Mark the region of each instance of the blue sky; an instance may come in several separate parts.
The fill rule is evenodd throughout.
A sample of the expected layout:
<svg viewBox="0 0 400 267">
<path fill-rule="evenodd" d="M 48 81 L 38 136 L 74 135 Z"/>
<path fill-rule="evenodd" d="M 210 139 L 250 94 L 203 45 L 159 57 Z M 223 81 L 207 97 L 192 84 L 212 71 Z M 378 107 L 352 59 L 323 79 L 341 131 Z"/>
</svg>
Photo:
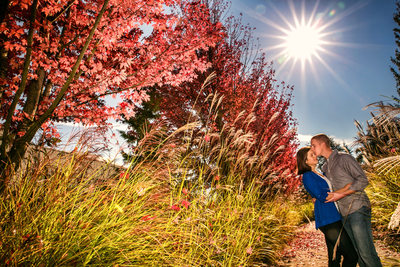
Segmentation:
<svg viewBox="0 0 400 267">
<path fill-rule="evenodd" d="M 258 38 L 261 46 L 266 54 L 268 59 L 274 61 L 274 67 L 277 71 L 277 79 L 294 86 L 293 113 L 298 122 L 298 133 L 301 141 L 308 140 L 309 136 L 323 132 L 334 137 L 338 141 L 353 141 L 356 136 L 357 131 L 353 120 L 358 120 L 364 124 L 370 117 L 370 109 L 362 110 L 365 106 L 373 102 L 387 99 L 383 96 L 396 96 L 395 81 L 390 71 L 390 57 L 394 56 L 395 46 L 393 31 L 394 26 L 393 15 L 395 11 L 395 0 L 338 0 L 295 0 L 291 1 L 283 0 L 232 0 L 231 11 L 236 15 L 242 13 L 244 22 L 255 27 L 254 37 Z M 312 56 L 312 63 L 306 61 L 303 68 L 299 62 L 293 64 L 293 59 L 281 57 L 282 48 L 275 48 L 282 44 L 283 40 L 276 37 L 287 35 L 281 29 L 288 29 L 289 25 L 294 25 L 295 17 L 300 21 L 302 17 L 308 22 L 311 16 L 315 22 L 319 18 L 319 27 L 324 27 L 320 33 L 325 35 L 322 39 L 326 42 L 320 46 L 327 52 L 319 52 L 320 60 Z"/>
</svg>

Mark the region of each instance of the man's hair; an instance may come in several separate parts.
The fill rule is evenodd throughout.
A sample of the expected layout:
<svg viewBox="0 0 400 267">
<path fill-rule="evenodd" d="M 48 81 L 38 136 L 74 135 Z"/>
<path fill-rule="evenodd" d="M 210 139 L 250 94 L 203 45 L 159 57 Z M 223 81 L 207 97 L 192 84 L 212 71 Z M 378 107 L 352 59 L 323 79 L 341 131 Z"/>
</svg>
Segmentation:
<svg viewBox="0 0 400 267">
<path fill-rule="evenodd" d="M 310 139 L 313 140 L 317 140 L 319 142 L 325 143 L 328 148 L 332 147 L 331 146 L 331 141 L 329 137 L 325 134 L 318 134 L 314 136 Z"/>
<path fill-rule="evenodd" d="M 297 174 L 300 175 L 308 171 L 311 171 L 311 167 L 306 163 L 307 159 L 307 154 L 310 149 L 310 147 L 303 147 L 298 151 L 296 155 L 297 161 L 297 167 L 298 171 Z"/>
</svg>

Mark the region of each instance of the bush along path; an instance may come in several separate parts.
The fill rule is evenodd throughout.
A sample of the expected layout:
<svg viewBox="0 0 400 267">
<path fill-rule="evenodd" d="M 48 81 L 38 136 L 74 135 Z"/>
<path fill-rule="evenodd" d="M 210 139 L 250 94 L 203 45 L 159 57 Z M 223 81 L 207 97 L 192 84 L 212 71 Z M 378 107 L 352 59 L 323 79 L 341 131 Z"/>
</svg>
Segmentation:
<svg viewBox="0 0 400 267">
<path fill-rule="evenodd" d="M 315 229 L 315 222 L 311 222 L 297 229 L 295 236 L 281 253 L 281 259 L 277 266 L 281 267 L 292 266 L 320 266 L 318 267 L 327 266 L 328 261 L 326 247 L 323 234 L 321 231 Z M 389 248 L 381 241 L 375 239 L 375 245 L 383 266 L 400 266 L 400 253 L 397 253 Z"/>
</svg>

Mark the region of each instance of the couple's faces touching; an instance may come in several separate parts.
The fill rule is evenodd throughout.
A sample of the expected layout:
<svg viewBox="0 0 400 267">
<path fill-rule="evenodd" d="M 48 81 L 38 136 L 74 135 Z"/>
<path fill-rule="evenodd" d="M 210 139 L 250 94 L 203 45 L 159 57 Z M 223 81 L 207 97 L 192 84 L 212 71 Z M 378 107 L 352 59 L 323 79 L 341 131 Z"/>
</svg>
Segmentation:
<svg viewBox="0 0 400 267">
<path fill-rule="evenodd" d="M 324 143 L 314 139 L 312 139 L 311 142 L 311 147 L 310 151 L 311 151 L 317 156 L 321 156 L 323 150 L 322 147 L 324 144 Z"/>
<path fill-rule="evenodd" d="M 318 160 L 316 155 L 312 150 L 311 148 L 307 153 L 307 155 L 306 164 L 310 166 L 314 166 L 318 164 Z"/>
</svg>

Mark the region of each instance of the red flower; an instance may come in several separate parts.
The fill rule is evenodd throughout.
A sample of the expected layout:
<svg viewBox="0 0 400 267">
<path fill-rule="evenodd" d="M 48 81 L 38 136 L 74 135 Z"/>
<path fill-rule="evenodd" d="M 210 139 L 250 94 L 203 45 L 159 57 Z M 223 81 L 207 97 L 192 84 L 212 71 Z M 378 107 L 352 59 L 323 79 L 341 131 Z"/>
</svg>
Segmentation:
<svg viewBox="0 0 400 267">
<path fill-rule="evenodd" d="M 185 188 L 183 188 L 182 191 L 183 194 L 186 195 L 188 194 L 188 190 Z"/>
<path fill-rule="evenodd" d="M 178 211 L 180 210 L 180 207 L 176 205 L 172 205 L 170 208 L 173 210 Z"/>
<path fill-rule="evenodd" d="M 204 138 L 206 142 L 209 142 L 210 140 L 210 136 L 209 135 L 205 135 Z"/>
<path fill-rule="evenodd" d="M 185 200 L 182 200 L 181 204 L 187 209 L 189 208 L 187 207 L 189 207 L 191 203 Z"/>
<path fill-rule="evenodd" d="M 217 174 L 214 179 L 217 181 L 221 180 L 220 179 L 220 178 Z"/>
</svg>

